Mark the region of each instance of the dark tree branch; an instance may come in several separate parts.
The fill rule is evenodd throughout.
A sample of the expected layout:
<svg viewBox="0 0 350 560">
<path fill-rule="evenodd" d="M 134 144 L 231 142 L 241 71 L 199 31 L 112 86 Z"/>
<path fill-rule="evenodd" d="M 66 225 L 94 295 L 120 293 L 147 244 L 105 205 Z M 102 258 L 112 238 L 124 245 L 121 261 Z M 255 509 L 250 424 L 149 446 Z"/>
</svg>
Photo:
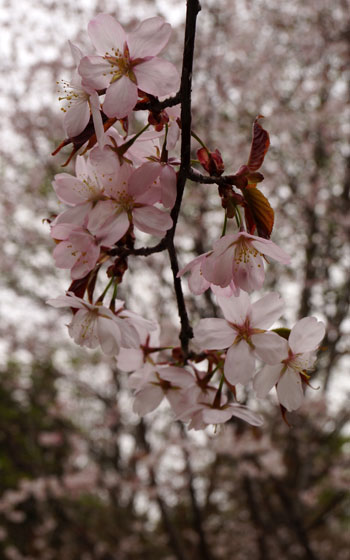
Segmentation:
<svg viewBox="0 0 350 560">
<path fill-rule="evenodd" d="M 176 201 L 171 213 L 173 225 L 166 235 L 168 252 L 174 281 L 174 286 L 181 325 L 180 338 L 182 348 L 185 360 L 187 358 L 189 341 L 194 336 L 189 321 L 183 294 L 181 283 L 181 279 L 177 276 L 179 269 L 174 241 L 175 233 L 185 187 L 189 171 L 191 156 L 191 100 L 192 74 L 194 50 L 196 23 L 197 16 L 201 8 L 198 0 L 187 0 L 187 5 L 184 46 L 180 92 L 181 100 L 181 121 L 182 125 L 181 144 L 181 162 L 177 180 L 177 194 Z"/>
</svg>

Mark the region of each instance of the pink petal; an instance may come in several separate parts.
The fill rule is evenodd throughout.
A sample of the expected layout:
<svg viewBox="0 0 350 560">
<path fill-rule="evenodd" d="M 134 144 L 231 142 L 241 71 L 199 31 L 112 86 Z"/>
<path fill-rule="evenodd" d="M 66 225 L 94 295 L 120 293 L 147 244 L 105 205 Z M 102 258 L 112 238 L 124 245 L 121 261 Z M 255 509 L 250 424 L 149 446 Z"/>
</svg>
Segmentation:
<svg viewBox="0 0 350 560">
<path fill-rule="evenodd" d="M 204 408 L 202 414 L 203 421 L 207 424 L 219 424 L 227 422 L 232 416 L 235 412 L 229 407 L 221 409 L 211 408 Z"/>
<path fill-rule="evenodd" d="M 136 414 L 143 416 L 148 413 L 156 409 L 161 402 L 164 396 L 164 394 L 161 388 L 153 385 L 147 384 L 146 386 L 136 393 L 133 409 Z"/>
<path fill-rule="evenodd" d="M 70 41 L 68 41 L 75 66 L 78 66 L 80 61 L 83 56 L 82 52 L 79 47 Z"/>
<path fill-rule="evenodd" d="M 272 332 L 263 333 L 252 335 L 251 339 L 254 346 L 256 355 L 263 361 L 268 364 L 272 364 L 280 363 L 283 359 L 288 357 L 288 345 L 285 339 L 284 339 L 277 334 Z"/>
<path fill-rule="evenodd" d="M 272 326 L 274 322 L 278 320 L 282 314 L 284 309 L 284 303 L 279 294 L 277 293 L 269 293 L 252 304 L 251 311 L 251 323 L 254 328 L 268 329 Z"/>
<path fill-rule="evenodd" d="M 148 162 L 143 164 L 133 172 L 129 179 L 128 190 L 129 193 L 138 200 L 138 197 L 142 195 L 154 184 L 155 184 L 162 170 L 161 165 L 157 163 L 153 162 Z"/>
<path fill-rule="evenodd" d="M 201 349 L 205 349 L 209 350 L 214 349 L 222 349 L 227 348 L 233 344 L 237 334 L 235 330 L 230 327 L 225 319 L 211 318 L 206 319 L 201 319 L 196 327 L 194 327 L 194 332 L 195 342 L 199 345 Z"/>
<path fill-rule="evenodd" d="M 180 83 L 179 75 L 174 65 L 166 60 L 158 58 L 153 58 L 134 67 L 134 72 L 137 79 L 137 84 L 140 89 L 147 93 L 157 96 L 167 95 L 175 92 L 178 90 Z"/>
<path fill-rule="evenodd" d="M 184 388 L 194 384 L 194 377 L 190 372 L 183 368 L 172 366 L 166 366 L 158 369 L 158 373 L 162 379 L 169 381 L 174 386 L 178 386 Z"/>
<path fill-rule="evenodd" d="M 107 222 L 109 223 L 116 216 L 117 208 L 116 203 L 110 199 L 105 201 L 99 201 L 90 212 L 87 227 L 89 231 L 95 235 L 103 228 Z"/>
<path fill-rule="evenodd" d="M 82 79 L 82 87 L 86 86 L 95 89 L 102 89 L 107 87 L 110 82 L 111 76 L 110 72 L 111 70 L 111 65 L 107 62 L 100 56 L 84 56 L 81 60 L 78 69 L 78 71 Z"/>
<path fill-rule="evenodd" d="M 163 212 L 157 208 L 150 206 L 144 206 L 146 207 L 136 208 L 133 211 L 133 220 L 136 227 L 142 231 L 146 233 L 152 234 L 158 236 L 162 236 L 166 231 L 172 227 L 172 220 L 169 214 Z"/>
<path fill-rule="evenodd" d="M 137 87 L 128 77 L 123 75 L 108 87 L 103 105 L 103 112 L 109 117 L 123 118 L 130 114 L 137 102 L 138 95 L 137 91 Z"/>
<path fill-rule="evenodd" d="M 77 259 L 76 251 L 74 250 L 71 242 L 67 241 L 62 241 L 54 248 L 53 255 L 55 262 L 56 267 L 66 269 L 71 269 L 74 265 Z"/>
<path fill-rule="evenodd" d="M 229 234 L 222 237 L 215 241 L 213 247 L 215 254 L 215 256 L 218 256 L 222 254 L 228 249 L 234 246 L 237 241 L 240 237 L 240 234 Z"/>
<path fill-rule="evenodd" d="M 133 348 L 134 349 L 124 348 L 120 348 L 117 358 L 117 366 L 121 371 L 126 372 L 132 372 L 137 370 L 137 369 L 142 367 L 143 363 L 143 359 L 144 355 L 142 350 Z"/>
<path fill-rule="evenodd" d="M 203 276 L 201 272 L 201 264 L 197 263 L 192 269 L 192 271 L 188 281 L 188 285 L 191 292 L 195 295 L 200 295 L 209 288 L 210 284 Z"/>
<path fill-rule="evenodd" d="M 153 17 L 143 21 L 137 26 L 135 30 L 127 35 L 127 41 L 131 58 L 135 58 L 149 56 L 155 56 L 165 47 L 169 40 L 171 33 L 171 25 L 165 22 L 164 18 L 158 17 Z"/>
<path fill-rule="evenodd" d="M 99 341 L 97 336 L 96 327 L 96 316 L 90 312 L 85 310 L 79 309 L 77 313 L 74 316 L 69 326 L 68 325 L 69 334 L 78 345 L 85 346 L 91 349 L 95 348 L 99 345 Z"/>
<path fill-rule="evenodd" d="M 93 205 L 93 202 L 87 202 L 84 204 L 78 204 L 77 206 L 69 208 L 57 216 L 52 225 L 52 231 L 54 231 L 55 226 L 62 224 L 66 224 L 70 226 L 85 226 L 86 222 L 87 216 Z M 57 239 L 55 235 L 52 236 Z"/>
<path fill-rule="evenodd" d="M 304 396 L 301 378 L 300 375 L 290 368 L 287 369 L 282 376 L 277 385 L 277 393 L 279 401 L 288 411 L 292 411 L 298 409 L 301 405 L 303 401 Z"/>
<path fill-rule="evenodd" d="M 264 266 L 262 257 L 258 254 L 255 257 L 253 254 L 249 254 L 249 247 L 243 247 L 237 244 L 234 257 L 233 272 L 233 278 L 236 284 L 243 290 L 249 293 L 262 287 L 265 277 Z"/>
<path fill-rule="evenodd" d="M 96 234 L 98 240 L 101 245 L 107 247 L 111 247 L 124 236 L 128 229 L 130 224 L 127 212 L 123 211 L 117 215 L 103 226 Z"/>
<path fill-rule="evenodd" d="M 97 329 L 99 341 L 102 349 L 105 354 L 113 356 L 117 354 L 121 345 L 121 335 L 120 330 L 117 324 L 111 319 L 100 316 L 98 316 L 97 323 Z"/>
<path fill-rule="evenodd" d="M 83 302 L 78 300 L 80 299 L 78 298 L 74 298 L 67 295 L 63 295 L 56 298 L 50 299 L 46 301 L 47 304 L 52 306 L 56 308 L 67 307 L 78 308 L 83 309 L 85 308 Z"/>
<path fill-rule="evenodd" d="M 230 248 L 220 256 L 216 257 L 215 253 L 210 254 L 203 262 L 201 267 L 202 273 L 206 280 L 214 284 L 219 286 L 224 287 L 228 286 L 232 280 L 233 276 L 233 260 L 234 248 Z"/>
<path fill-rule="evenodd" d="M 316 349 L 319 344 L 322 340 L 325 334 L 325 325 L 314 317 L 307 317 L 298 321 L 291 331 L 288 341 L 290 347 L 293 353 L 299 353 L 310 352 Z"/>
<path fill-rule="evenodd" d="M 264 422 L 262 416 L 257 414 L 250 410 L 246 407 L 242 405 L 234 404 L 227 405 L 233 410 L 232 415 L 241 419 L 254 426 L 261 426 Z"/>
<path fill-rule="evenodd" d="M 265 398 L 269 392 L 274 386 L 278 381 L 283 370 L 283 364 L 277 364 L 275 365 L 268 365 L 264 366 L 262 370 L 255 375 L 253 382 L 253 387 L 256 393 L 259 398 Z"/>
<path fill-rule="evenodd" d="M 95 132 L 99 148 L 102 150 L 104 146 L 105 140 L 104 125 L 103 127 L 102 115 L 100 109 L 100 104 L 99 97 L 97 92 L 93 92 L 90 96 L 90 104 L 94 127 Z"/>
<path fill-rule="evenodd" d="M 255 370 L 255 358 L 249 346 L 246 341 L 242 340 L 236 344 L 234 344 L 228 349 L 224 366 L 224 374 L 228 381 L 233 385 L 240 383 L 245 386 L 250 381 L 254 374 Z"/>
<path fill-rule="evenodd" d="M 88 186 L 84 183 L 75 177 L 66 173 L 63 173 L 56 175 L 52 184 L 55 191 L 59 199 L 66 204 L 71 205 L 75 205 L 80 204 L 85 202 L 89 199 L 90 191 Z"/>
<path fill-rule="evenodd" d="M 251 307 L 250 299 L 248 294 L 242 291 L 239 296 L 229 298 L 217 296 L 217 300 L 226 320 L 236 325 L 243 325 L 247 317 L 250 313 Z"/>
<path fill-rule="evenodd" d="M 87 255 L 80 255 L 73 267 L 71 269 L 71 277 L 73 280 L 82 278 L 89 272 L 93 269 L 99 257 L 100 251 L 99 247 L 95 246 L 91 246 Z"/>
<path fill-rule="evenodd" d="M 66 112 L 64 116 L 64 126 L 66 133 L 68 137 L 72 138 L 76 136 L 82 132 L 85 128 L 89 121 L 90 115 L 90 110 L 89 105 L 87 100 L 79 100 L 74 103 Z"/>
<path fill-rule="evenodd" d="M 291 259 L 289 255 L 282 249 L 270 240 L 265 239 L 261 238 L 254 238 L 251 242 L 253 246 L 262 254 L 268 256 L 281 263 L 286 265 L 290 264 Z"/>
<path fill-rule="evenodd" d="M 99 14 L 88 23 L 88 32 L 91 40 L 98 53 L 104 55 L 108 52 L 110 56 L 115 54 L 112 49 L 119 49 L 123 54 L 124 44 L 126 40 L 126 34 L 124 30 L 117 20 L 108 14 Z"/>
<path fill-rule="evenodd" d="M 177 193 L 177 176 L 175 171 L 173 167 L 169 165 L 164 165 L 161 171 L 160 180 L 162 196 L 162 201 L 163 205 L 167 208 L 172 208 L 175 204 Z"/>
<path fill-rule="evenodd" d="M 209 253 L 205 253 L 200 255 L 191 261 L 184 267 L 180 270 L 177 276 L 180 277 L 184 275 L 187 272 L 191 270 L 195 267 L 196 267 L 198 263 L 200 263 L 206 258 Z"/>
</svg>

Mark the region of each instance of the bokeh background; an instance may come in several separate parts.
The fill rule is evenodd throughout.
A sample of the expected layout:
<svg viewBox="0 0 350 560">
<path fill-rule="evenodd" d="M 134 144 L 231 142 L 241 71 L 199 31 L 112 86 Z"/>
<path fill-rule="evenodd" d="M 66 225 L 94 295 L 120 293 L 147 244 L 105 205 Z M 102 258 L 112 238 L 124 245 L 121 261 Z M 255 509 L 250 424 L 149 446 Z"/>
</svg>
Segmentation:
<svg viewBox="0 0 350 560">
<path fill-rule="evenodd" d="M 257 114 L 265 115 L 264 127 L 270 131 L 271 145 L 262 170 L 266 178 L 261 187 L 277 214 L 272 239 L 293 256 L 290 268 L 269 264 L 265 288 L 282 292 L 287 308 L 281 325 L 291 326 L 300 316 L 313 315 L 327 323 L 327 332 L 303 407 L 289 417 L 290 427 L 283 423 L 275 397 L 254 405 L 265 417 L 265 426 L 259 431 L 235 419 L 219 431 L 191 432 L 174 421 L 166 405 L 141 421 L 134 413 L 125 375 L 98 352 L 80 349 L 70 341 L 65 327 L 70 315 L 45 306 L 46 299 L 62 294 L 69 284 L 68 272 L 54 269 L 47 217 L 59 210 L 51 184 L 54 174 L 61 172 L 65 154 L 49 155 L 64 137 L 56 82 L 73 74 L 68 39 L 88 50 L 87 23 L 97 12 L 109 12 L 128 28 L 147 16 L 162 15 L 175 26 L 166 56 L 181 68 L 185 1 L 67 0 L 1 0 L 0 5 L 1 45 L 0 126 L 0 255 L 1 261 L 0 336 L 0 558 L 15 560 L 193 560 L 348 559 L 349 536 L 349 433 L 348 422 L 350 321 L 349 316 L 350 246 L 350 5 L 348 0 L 203 0 L 198 22 L 193 81 L 193 128 L 211 148 L 222 151 L 227 172 L 235 172 L 249 154 L 252 122 Z M 178 323 L 167 260 L 160 254 L 145 260 L 132 259 L 119 296 L 127 299 L 129 307 L 161 322 L 165 344 L 177 338 Z M 212 246 L 222 227 L 220 200 L 214 187 L 188 184 L 177 236 L 181 265 Z M 192 322 L 217 312 L 211 296 L 192 298 L 183 282 Z M 239 396 L 252 403 L 249 388 Z"/>
</svg>

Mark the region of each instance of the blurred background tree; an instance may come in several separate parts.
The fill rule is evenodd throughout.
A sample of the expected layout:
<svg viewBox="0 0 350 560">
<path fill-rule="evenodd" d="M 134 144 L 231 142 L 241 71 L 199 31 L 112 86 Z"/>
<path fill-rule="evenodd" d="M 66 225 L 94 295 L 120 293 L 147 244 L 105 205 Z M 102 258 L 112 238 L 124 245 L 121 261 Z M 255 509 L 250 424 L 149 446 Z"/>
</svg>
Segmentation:
<svg viewBox="0 0 350 560">
<path fill-rule="evenodd" d="M 281 558 L 288 560 L 347 558 L 349 543 L 347 490 L 350 482 L 346 466 L 349 450 L 346 404 L 349 359 L 350 183 L 350 16 L 348 0 L 295 0 L 287 4 L 272 0 L 204 0 L 198 22 L 193 85 L 193 127 L 210 148 L 221 150 L 228 172 L 235 172 L 248 157 L 251 122 L 261 112 L 273 143 L 264 164 L 263 190 L 277 213 L 273 239 L 292 255 L 292 266 L 285 269 L 271 263 L 268 268 L 267 287 L 282 292 L 287 304 L 285 325 L 305 315 L 315 315 L 327 323 L 327 334 L 311 384 L 320 390 L 309 389 L 304 407 L 290 416 L 291 428 L 282 421 L 276 402 L 260 404 L 267 421 L 260 431 L 234 420 L 218 432 L 191 433 L 174 422 L 165 406 L 142 421 L 133 413 L 125 376 L 97 352 L 81 350 L 70 342 L 59 312 L 46 307 L 45 300 L 62 292 L 69 276 L 53 268 L 52 245 L 44 219 L 57 212 L 57 202 L 50 184 L 65 159 L 49 155 L 63 137 L 55 83 L 71 76 L 72 66 L 67 39 L 87 48 L 86 25 L 96 12 L 110 12 L 126 25 L 153 15 L 162 15 L 175 25 L 169 57 L 180 66 L 185 2 L 136 1 L 132 2 L 80 0 L 73 4 L 48 0 L 32 3 L 4 1 L 1 10 L 3 53 L 1 62 L 0 109 L 3 123 L 0 132 L 1 173 L 0 248 L 2 267 L 0 310 L 0 557 L 11 560 L 102 559 L 234 560 Z M 120 292 L 134 310 L 161 321 L 165 344 L 177 337 L 177 315 L 173 305 L 171 278 L 161 254 L 145 260 L 133 259 Z M 214 186 L 188 185 L 177 236 L 181 264 L 210 247 L 221 228 L 222 212 Z M 214 303 L 209 294 L 193 299 L 186 290 L 192 321 L 213 313 Z M 239 397 L 250 399 L 249 390 Z"/>
</svg>

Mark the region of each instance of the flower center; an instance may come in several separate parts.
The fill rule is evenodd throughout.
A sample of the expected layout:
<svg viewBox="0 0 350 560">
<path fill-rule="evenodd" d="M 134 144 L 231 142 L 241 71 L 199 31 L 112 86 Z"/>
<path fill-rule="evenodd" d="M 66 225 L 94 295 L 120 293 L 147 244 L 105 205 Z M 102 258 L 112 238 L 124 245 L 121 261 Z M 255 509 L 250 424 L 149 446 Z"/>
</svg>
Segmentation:
<svg viewBox="0 0 350 560">
<path fill-rule="evenodd" d="M 135 206 L 135 202 L 133 197 L 130 194 L 125 191 L 127 190 L 123 190 L 118 192 L 117 196 L 113 198 L 115 198 L 116 205 L 118 208 L 118 213 L 122 210 L 126 211 L 124 212 L 130 213 Z"/>
<path fill-rule="evenodd" d="M 234 256 L 234 262 L 237 267 L 242 264 L 248 264 L 251 258 L 255 258 L 260 255 L 259 251 L 255 249 L 252 245 L 248 243 L 243 240 L 239 240 L 236 244 Z"/>
<path fill-rule="evenodd" d="M 307 376 L 306 372 L 309 368 L 309 362 L 308 358 L 305 358 L 303 354 L 293 354 L 291 350 L 289 348 L 289 353 L 288 357 L 284 360 L 281 362 L 283 363 L 288 367 L 292 369 L 297 373 Z"/>
<path fill-rule="evenodd" d="M 123 76 L 127 76 L 131 81 L 137 84 L 136 76 L 133 71 L 133 66 L 135 65 L 130 58 L 129 50 L 127 45 L 125 42 L 124 48 L 124 52 L 122 52 L 117 48 L 112 48 L 112 54 L 106 52 L 103 58 L 111 65 L 111 69 L 109 73 L 111 76 L 111 83 L 115 82 Z"/>
</svg>

